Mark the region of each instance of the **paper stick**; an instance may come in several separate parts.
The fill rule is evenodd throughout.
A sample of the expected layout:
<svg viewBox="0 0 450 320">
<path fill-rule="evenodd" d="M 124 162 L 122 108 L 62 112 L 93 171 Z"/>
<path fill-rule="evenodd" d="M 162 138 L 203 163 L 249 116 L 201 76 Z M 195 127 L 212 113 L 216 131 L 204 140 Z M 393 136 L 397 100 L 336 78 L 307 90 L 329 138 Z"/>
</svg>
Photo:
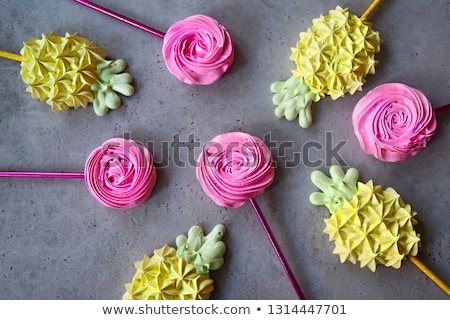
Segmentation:
<svg viewBox="0 0 450 320">
<path fill-rule="evenodd" d="M 259 206 L 254 198 L 250 198 L 249 200 L 257 216 L 263 227 L 265 232 L 271 243 L 273 248 L 281 263 L 283 268 L 289 279 L 299 299 L 303 300 L 306 299 L 304 294 L 301 289 L 293 273 L 274 236 L 261 210 Z"/>
<path fill-rule="evenodd" d="M 23 57 L 19 55 L 3 51 L 0 50 L 0 57 L 6 58 L 11 60 L 15 60 L 16 61 L 21 62 L 23 61 Z"/>
<path fill-rule="evenodd" d="M 141 23 L 129 18 L 108 9 L 96 4 L 89 1 L 83 0 L 73 0 L 90 8 L 98 11 L 106 15 L 108 15 L 121 21 L 152 34 L 161 38 L 164 38 L 165 34 L 165 33 L 145 25 Z"/>
<path fill-rule="evenodd" d="M 361 20 L 366 20 L 368 17 L 382 1 L 383 0 L 374 0 L 371 4 L 361 16 Z"/>
<path fill-rule="evenodd" d="M 408 257 L 410 261 L 414 264 L 423 272 L 437 285 L 449 296 L 450 296 L 450 287 L 443 282 L 437 275 L 421 262 L 417 257 L 408 255 Z"/>
<path fill-rule="evenodd" d="M 31 178 L 63 178 L 80 179 L 84 179 L 85 177 L 84 173 L 75 173 L 53 172 L 19 172 L 3 171 L 1 172 L 0 173 L 0 177 L 10 177 Z"/>
<path fill-rule="evenodd" d="M 435 113 L 439 113 L 450 110 L 450 104 L 446 104 L 448 105 L 444 105 L 433 109 Z"/>
</svg>

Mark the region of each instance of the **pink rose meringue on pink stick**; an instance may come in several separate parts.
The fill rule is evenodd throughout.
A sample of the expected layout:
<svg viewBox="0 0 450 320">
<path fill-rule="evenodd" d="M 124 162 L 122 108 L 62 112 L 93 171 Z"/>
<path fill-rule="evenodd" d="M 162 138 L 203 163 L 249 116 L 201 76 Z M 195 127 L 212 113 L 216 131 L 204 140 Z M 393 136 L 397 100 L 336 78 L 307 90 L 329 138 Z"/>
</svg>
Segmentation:
<svg viewBox="0 0 450 320">
<path fill-rule="evenodd" d="M 435 132 L 437 124 L 435 112 L 426 96 L 420 91 L 401 83 L 387 83 L 376 87 L 370 91 L 359 101 L 354 109 L 352 117 L 354 130 L 361 147 L 367 153 L 382 161 L 391 162 L 401 161 L 415 155 L 425 147 Z"/>
<path fill-rule="evenodd" d="M 236 208 L 242 206 L 248 199 L 253 198 L 261 194 L 272 184 L 274 177 L 274 169 L 272 165 L 272 156 L 270 151 L 266 145 L 258 138 L 245 133 L 237 132 L 232 132 L 223 134 L 217 136 L 210 141 L 206 143 L 198 160 L 197 177 L 205 193 L 218 205 L 230 208 Z"/>
<path fill-rule="evenodd" d="M 168 29 L 167 34 L 119 14 L 101 6 L 86 0 L 73 0 L 79 3 L 159 37 L 163 39 L 163 45 L 162 52 L 167 67 L 170 72 L 180 80 L 188 84 L 195 85 L 208 85 L 213 83 L 220 79 L 223 75 L 232 65 L 234 58 L 234 45 L 230 35 L 224 26 L 220 24 L 214 19 L 208 16 L 199 14 L 191 16 L 175 23 Z"/>
<path fill-rule="evenodd" d="M 198 160 L 196 175 L 204 192 L 218 205 L 229 208 L 237 208 L 249 201 L 252 206 L 266 233 L 299 299 L 305 299 L 305 297 L 262 212 L 254 198 L 264 192 L 273 182 L 275 171 L 273 165 L 272 155 L 269 148 L 258 138 L 245 133 L 237 132 L 229 132 L 217 136 L 205 144 Z"/>
<path fill-rule="evenodd" d="M 133 141 L 119 138 L 115 138 L 107 141 L 100 147 L 92 151 L 87 160 L 85 166 L 85 181 L 88 189 L 92 196 L 105 206 L 118 209 L 126 209 L 135 207 L 146 201 L 150 196 L 156 181 L 156 170 L 153 164 L 153 159 L 151 153 L 143 146 Z"/>
<path fill-rule="evenodd" d="M 230 67 L 234 59 L 234 46 L 228 31 L 213 18 L 203 15 L 194 15 L 172 25 L 168 30 L 164 38 L 162 50 L 166 65 L 171 73 L 185 83 L 207 85 L 216 82 Z"/>
<path fill-rule="evenodd" d="M 145 147 L 131 140 L 119 138 L 114 138 L 104 142 L 102 146 L 92 151 L 85 163 L 85 172 L 77 172 L 73 173 L 63 172 L 22 172 L 6 171 L 0 172 L 0 177 L 45 178 L 84 179 L 89 192 L 97 201 L 106 206 L 116 209 L 129 209 L 137 206 L 143 203 L 150 197 L 157 178 L 152 155 Z"/>
</svg>

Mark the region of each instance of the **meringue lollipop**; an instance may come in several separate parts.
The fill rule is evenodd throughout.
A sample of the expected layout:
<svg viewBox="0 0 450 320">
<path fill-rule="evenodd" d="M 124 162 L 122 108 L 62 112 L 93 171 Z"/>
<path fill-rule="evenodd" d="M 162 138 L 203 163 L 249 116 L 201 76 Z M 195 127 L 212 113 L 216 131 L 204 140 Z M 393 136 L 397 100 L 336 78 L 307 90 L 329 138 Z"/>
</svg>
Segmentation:
<svg viewBox="0 0 450 320">
<path fill-rule="evenodd" d="M 254 197 L 262 194 L 272 183 L 274 178 L 274 168 L 272 164 L 272 156 L 269 148 L 258 138 L 245 133 L 237 132 L 220 134 L 205 144 L 198 160 L 196 175 L 204 192 L 218 205 L 229 208 L 237 208 L 249 201 L 262 225 L 297 295 L 301 299 L 306 299 L 276 240 L 265 218 Z"/>
<path fill-rule="evenodd" d="M 0 56 L 21 62 L 21 75 L 24 83 L 28 85 L 26 91 L 30 92 L 33 99 L 38 99 L 47 103 L 54 112 L 61 111 L 67 112 L 71 108 L 77 109 L 81 107 L 85 108 L 89 103 L 93 103 L 94 111 L 98 116 L 104 115 L 111 109 L 116 109 L 122 104 L 118 93 L 130 97 L 134 92 L 131 75 L 123 72 L 127 66 L 123 59 L 113 60 L 106 60 L 107 52 L 105 48 L 98 47 L 92 42 L 76 33 L 72 34 L 67 33 L 63 38 L 52 33 L 48 35 L 42 35 L 42 39 L 32 38 L 25 42 L 19 55 L 0 51 Z"/>
<path fill-rule="evenodd" d="M 145 255 L 143 260 L 135 262 L 136 272 L 131 283 L 125 284 L 126 291 L 123 296 L 122 300 L 202 300 L 209 299 L 214 287 L 214 282 L 210 275 L 210 271 L 220 269 L 224 263 L 223 256 L 226 250 L 225 244 L 221 240 L 225 233 L 225 227 L 218 223 L 206 237 L 202 228 L 196 225 L 190 228 L 187 236 L 183 234 L 178 235 L 176 239 L 177 249 L 165 244 L 162 248 L 155 250 L 152 257 Z"/>
<path fill-rule="evenodd" d="M 143 146 L 133 141 L 120 138 L 114 138 L 108 140 L 101 146 L 92 151 L 86 160 L 84 172 L 72 173 L 50 172 L 16 172 L 6 171 L 0 172 L 0 177 L 46 178 L 59 178 L 84 179 L 88 190 L 93 197 L 99 202 L 105 206 L 117 209 L 127 209 L 135 207 L 143 203 L 150 197 L 153 188 L 156 182 L 156 170 L 153 163 L 153 158 L 150 152 Z"/>
<path fill-rule="evenodd" d="M 448 105 L 432 109 L 431 103 L 422 92 L 402 83 L 387 83 L 378 86 L 368 92 L 356 105 L 353 111 L 352 120 L 355 134 L 362 149 L 367 153 L 382 161 L 391 162 L 403 161 L 421 151 L 427 144 L 436 131 L 437 123 L 435 113 L 442 112 L 448 109 Z"/>
<path fill-rule="evenodd" d="M 450 296 L 450 288 L 417 258 L 420 241 L 420 234 L 413 229 L 418 222 L 415 218 L 417 214 L 410 205 L 405 203 L 397 192 L 392 188 L 384 188 L 374 185 L 371 179 L 366 183 L 359 182 L 359 172 L 354 168 L 350 168 L 345 173 L 341 167 L 335 165 L 330 167 L 330 178 L 320 171 L 311 172 L 311 181 L 323 192 L 315 192 L 310 195 L 311 203 L 318 206 L 323 205 L 327 207 L 331 214 L 329 218 L 324 219 L 326 226 L 323 232 L 329 235 L 329 240 L 335 243 L 334 253 L 339 255 L 342 264 L 347 260 L 354 264 L 359 262 L 361 268 L 368 267 L 373 273 L 380 264 L 397 269 L 400 268 L 403 260 L 409 259 L 446 293 Z"/>
<path fill-rule="evenodd" d="M 311 105 L 328 95 L 334 100 L 343 96 L 348 92 L 351 96 L 357 91 L 361 91 L 367 75 L 375 73 L 375 67 L 377 63 L 375 56 L 380 50 L 381 40 L 378 33 L 372 29 L 372 24 L 365 20 L 380 2 L 376 0 L 372 4 L 360 18 L 339 6 L 329 12 L 329 14 L 313 20 L 313 25 L 305 32 L 300 33 L 300 38 L 290 57 L 296 64 L 296 69 L 292 71 L 292 75 L 287 81 L 279 81 L 272 84 L 270 89 L 274 94 L 272 101 L 275 106 L 275 115 L 279 118 L 285 117 L 289 122 L 299 117 L 299 125 L 304 128 L 309 127 L 312 123 Z"/>
<path fill-rule="evenodd" d="M 145 31 L 163 39 L 162 53 L 167 67 L 170 72 L 180 80 L 188 84 L 195 85 L 208 85 L 213 83 L 220 79 L 225 72 L 229 69 L 234 59 L 234 44 L 226 28 L 220 24 L 214 19 L 208 16 L 198 14 L 177 22 L 170 27 L 166 33 L 162 32 L 119 14 L 89 1 L 83 0 L 73 0 L 79 3 Z"/>
</svg>

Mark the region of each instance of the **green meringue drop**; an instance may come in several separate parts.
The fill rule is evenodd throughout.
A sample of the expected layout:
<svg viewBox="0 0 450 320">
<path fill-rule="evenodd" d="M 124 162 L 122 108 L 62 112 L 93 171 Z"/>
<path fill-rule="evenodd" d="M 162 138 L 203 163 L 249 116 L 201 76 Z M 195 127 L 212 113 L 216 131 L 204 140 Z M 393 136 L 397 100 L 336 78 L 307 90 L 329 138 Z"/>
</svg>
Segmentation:
<svg viewBox="0 0 450 320">
<path fill-rule="evenodd" d="M 106 60 L 98 64 L 95 72 L 98 77 L 98 81 L 91 85 L 91 89 L 94 94 L 94 98 L 93 105 L 95 113 L 100 116 L 104 115 L 111 109 L 117 109 L 121 104 L 121 99 L 117 93 L 127 96 L 134 94 L 134 88 L 131 84 L 132 80 L 132 76 L 128 73 L 121 73 L 126 67 L 125 60 L 119 59 L 117 60 Z"/>
<path fill-rule="evenodd" d="M 289 122 L 299 117 L 299 125 L 304 128 L 309 127 L 312 123 L 312 117 L 311 106 L 314 99 L 315 95 L 309 88 L 307 85 L 301 83 L 300 79 L 292 75 L 288 80 L 275 82 L 271 84 L 270 91 L 275 94 L 272 99 L 273 104 L 276 105 L 275 114 L 278 118 L 285 117 Z"/>
<path fill-rule="evenodd" d="M 177 236 L 176 240 L 177 250 L 177 257 L 185 259 L 187 262 L 196 266 L 197 273 L 202 274 L 208 273 L 211 270 L 216 270 L 222 267 L 224 263 L 223 256 L 226 250 L 226 246 L 221 240 L 225 233 L 225 227 L 218 223 L 207 236 L 205 236 L 202 228 L 198 226 L 191 227 L 187 236 L 183 234 Z"/>
</svg>

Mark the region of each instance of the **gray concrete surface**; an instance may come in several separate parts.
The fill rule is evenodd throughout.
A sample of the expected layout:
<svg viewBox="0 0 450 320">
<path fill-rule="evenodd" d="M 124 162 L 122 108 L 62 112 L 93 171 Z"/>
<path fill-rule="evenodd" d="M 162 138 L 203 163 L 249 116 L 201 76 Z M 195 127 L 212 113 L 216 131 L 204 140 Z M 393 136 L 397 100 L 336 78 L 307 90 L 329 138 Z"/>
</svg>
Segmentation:
<svg viewBox="0 0 450 320">
<path fill-rule="evenodd" d="M 227 249 L 224 268 L 211 274 L 215 281 L 214 299 L 296 299 L 295 295 L 249 203 L 234 210 L 218 207 L 203 193 L 195 176 L 195 167 L 185 159 L 197 157 L 201 145 L 216 135 L 228 131 L 245 131 L 261 138 L 268 137 L 278 146 L 284 142 L 290 144 L 288 149 L 272 149 L 277 165 L 275 181 L 258 200 L 306 296 L 311 299 L 449 299 L 444 293 L 408 260 L 399 270 L 379 266 L 375 274 L 350 263 L 341 264 L 323 230 L 327 210 L 309 204 L 308 195 L 316 190 L 309 177 L 314 169 L 327 169 L 331 163 L 325 145 L 332 147 L 343 141 L 339 154 L 347 165 L 359 169 L 362 182 L 372 178 L 377 184 L 394 187 L 418 214 L 423 243 L 418 257 L 446 282 L 450 283 L 449 157 L 450 113 L 438 115 L 438 130 L 428 147 L 416 156 L 400 163 L 383 163 L 363 153 L 353 133 L 351 118 L 353 106 L 369 89 L 386 82 L 403 82 L 424 91 L 434 106 L 450 103 L 449 17 L 450 0 L 428 1 L 387 0 L 369 17 L 383 40 L 376 74 L 368 77 L 363 91 L 334 101 L 327 97 L 313 107 L 314 124 L 308 129 L 301 129 L 297 123 L 275 118 L 269 88 L 273 81 L 286 79 L 294 65 L 289 59 L 290 47 L 296 44 L 299 32 L 307 30 L 313 19 L 338 5 L 351 8 L 352 13 L 361 14 L 371 1 L 300 0 L 296 1 L 240 1 L 236 0 L 146 1 L 96 0 L 100 4 L 163 31 L 176 21 L 197 13 L 209 15 L 220 21 L 231 32 L 236 48 L 236 58 L 231 70 L 218 82 L 210 86 L 189 86 L 179 81 L 166 70 L 161 53 L 162 40 L 68 0 L 2 1 L 0 13 L 0 49 L 18 53 L 24 41 L 53 31 L 58 34 L 78 32 L 106 49 L 110 58 L 124 58 L 134 79 L 135 95 L 124 99 L 124 106 L 102 117 L 95 117 L 92 108 L 54 114 L 45 104 L 31 99 L 21 79 L 19 63 L 0 58 L 0 135 L 0 170 L 63 171 L 82 171 L 88 153 L 107 139 L 126 135 L 142 143 L 154 143 L 153 153 L 158 164 L 158 180 L 151 199 L 135 209 L 118 211 L 101 206 L 89 194 L 83 182 L 78 180 L 39 180 L 0 178 L 0 299 L 120 299 L 135 270 L 133 263 L 166 243 L 175 246 L 175 237 L 195 224 L 201 225 L 207 233 L 217 223 L 225 224 Z M 320 143 L 325 148 L 304 153 L 308 142 Z M 294 153 L 302 152 L 299 163 L 292 165 Z M 162 148 L 175 141 L 174 147 Z"/>
</svg>

